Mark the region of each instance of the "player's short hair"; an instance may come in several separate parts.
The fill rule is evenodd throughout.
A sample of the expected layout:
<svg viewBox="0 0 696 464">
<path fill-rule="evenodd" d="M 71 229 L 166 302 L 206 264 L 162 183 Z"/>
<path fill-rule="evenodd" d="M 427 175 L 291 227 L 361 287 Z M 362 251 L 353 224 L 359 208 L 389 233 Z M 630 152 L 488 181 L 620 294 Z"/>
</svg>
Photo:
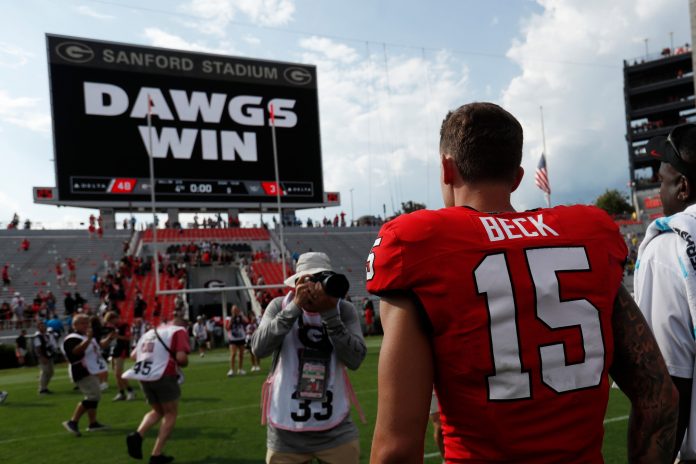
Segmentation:
<svg viewBox="0 0 696 464">
<path fill-rule="evenodd" d="M 453 156 L 464 182 L 487 181 L 513 181 L 522 160 L 523 130 L 517 119 L 501 107 L 492 103 L 484 102 L 472 102 L 449 112 L 443 121 L 440 134 L 440 152 Z"/>
</svg>

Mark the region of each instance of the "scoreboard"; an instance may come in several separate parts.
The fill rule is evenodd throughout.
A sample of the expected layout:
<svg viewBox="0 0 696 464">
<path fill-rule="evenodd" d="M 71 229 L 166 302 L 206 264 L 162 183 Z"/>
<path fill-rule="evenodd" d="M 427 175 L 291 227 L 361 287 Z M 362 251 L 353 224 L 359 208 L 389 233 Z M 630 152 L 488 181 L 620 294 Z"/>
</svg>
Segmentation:
<svg viewBox="0 0 696 464">
<path fill-rule="evenodd" d="M 62 204 L 105 206 L 145 206 L 150 200 L 150 192 L 154 187 L 157 203 L 166 206 L 194 207 L 203 204 L 236 207 L 275 203 L 278 191 L 285 206 L 308 207 L 325 205 L 320 139 L 316 67 L 310 65 L 269 61 L 147 47 L 47 34 L 47 39 L 56 177 L 55 201 Z M 272 134 L 275 130 L 280 182 L 275 181 Z M 150 152 L 153 159 L 155 182 L 151 186 L 149 164 Z"/>
</svg>

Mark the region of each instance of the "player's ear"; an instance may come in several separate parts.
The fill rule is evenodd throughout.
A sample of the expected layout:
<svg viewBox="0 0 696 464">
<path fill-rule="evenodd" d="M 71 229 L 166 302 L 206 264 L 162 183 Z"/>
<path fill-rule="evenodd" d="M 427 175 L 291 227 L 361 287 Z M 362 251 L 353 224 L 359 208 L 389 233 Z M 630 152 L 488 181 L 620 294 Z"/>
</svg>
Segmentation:
<svg viewBox="0 0 696 464">
<path fill-rule="evenodd" d="M 694 193 L 694 186 L 691 181 L 686 176 L 680 175 L 678 188 L 677 189 L 677 199 L 680 201 L 685 202 L 689 201 Z"/>
<path fill-rule="evenodd" d="M 510 192 L 514 192 L 519 186 L 523 178 L 524 174 L 524 170 L 522 166 L 519 166 L 515 175 L 514 181 Z"/>
<path fill-rule="evenodd" d="M 455 160 L 449 155 L 443 154 L 441 157 L 441 166 L 442 170 L 443 182 L 446 185 L 453 185 L 455 181 L 456 177 L 457 168 Z"/>
</svg>

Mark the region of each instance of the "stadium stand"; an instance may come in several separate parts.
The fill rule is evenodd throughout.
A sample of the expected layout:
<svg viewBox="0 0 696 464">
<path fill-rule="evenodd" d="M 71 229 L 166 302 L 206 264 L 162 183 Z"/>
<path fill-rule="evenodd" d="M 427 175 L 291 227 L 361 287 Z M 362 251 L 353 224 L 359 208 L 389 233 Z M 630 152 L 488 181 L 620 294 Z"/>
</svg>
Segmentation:
<svg viewBox="0 0 696 464">
<path fill-rule="evenodd" d="M 326 252 L 330 257 L 335 271 L 344 274 L 348 277 L 351 287 L 349 294 L 352 299 L 370 297 L 365 288 L 365 262 L 370 250 L 379 231 L 379 227 L 324 228 L 311 228 L 289 227 L 284 229 L 284 235 L 286 246 L 292 256 L 296 256 L 308 251 Z M 278 241 L 278 231 L 274 230 L 272 233 Z"/>
<path fill-rule="evenodd" d="M 269 234 L 267 230 L 263 228 L 230 228 L 226 229 L 158 229 L 157 234 L 157 238 L 158 242 L 173 243 L 179 243 L 193 241 L 208 240 L 221 242 L 230 241 L 265 241 L 269 240 Z M 143 242 L 151 242 L 153 238 L 153 234 L 151 229 L 147 229 L 142 235 Z"/>
</svg>

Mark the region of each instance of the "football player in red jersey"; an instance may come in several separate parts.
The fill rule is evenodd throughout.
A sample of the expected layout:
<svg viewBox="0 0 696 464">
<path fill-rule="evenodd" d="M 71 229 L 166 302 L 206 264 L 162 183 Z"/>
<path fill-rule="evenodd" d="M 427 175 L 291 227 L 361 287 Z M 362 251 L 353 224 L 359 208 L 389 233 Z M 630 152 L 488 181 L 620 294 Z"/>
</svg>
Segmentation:
<svg viewBox="0 0 696 464">
<path fill-rule="evenodd" d="M 471 103 L 448 114 L 441 128 L 441 185 L 445 208 L 436 211 L 420 210 L 384 224 L 367 260 L 367 289 L 382 298 L 380 312 L 385 335 L 380 352 L 378 383 L 378 410 L 371 457 L 371 463 L 421 463 L 432 385 L 438 396 L 447 463 L 513 462 L 518 463 L 602 463 L 603 422 L 608 400 L 610 374 L 633 403 L 629 421 L 628 462 L 670 463 L 676 425 L 677 394 L 655 341 L 641 313 L 621 283 L 627 250 L 616 225 L 604 211 L 588 206 L 557 207 L 516 213 L 509 198 L 521 181 L 522 127 L 512 115 L 493 103 Z"/>
</svg>

